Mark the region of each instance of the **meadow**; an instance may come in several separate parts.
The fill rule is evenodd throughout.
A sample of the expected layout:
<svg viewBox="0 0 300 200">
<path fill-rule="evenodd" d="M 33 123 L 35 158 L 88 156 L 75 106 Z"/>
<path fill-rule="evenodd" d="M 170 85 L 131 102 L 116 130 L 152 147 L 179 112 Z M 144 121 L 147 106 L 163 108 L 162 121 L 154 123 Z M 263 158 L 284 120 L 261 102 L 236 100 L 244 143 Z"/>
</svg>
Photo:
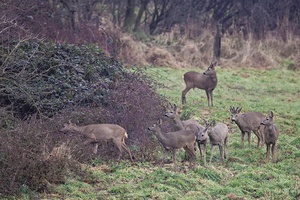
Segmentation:
<svg viewBox="0 0 300 200">
<path fill-rule="evenodd" d="M 214 92 L 214 107 L 208 107 L 205 92 L 199 89 L 191 90 L 187 95 L 187 103 L 182 109 L 181 115 L 182 119 L 194 118 L 203 124 L 203 119 L 219 121 L 228 124 L 230 134 L 227 149 L 228 155 L 224 164 L 220 163 L 219 152 L 215 151 L 212 164 L 205 168 L 197 150 L 197 165 L 195 169 L 187 170 L 185 165 L 180 162 L 184 157 L 184 152 L 179 150 L 177 160 L 182 169 L 178 172 L 174 171 L 172 163 L 168 162 L 161 168 L 156 163 L 142 162 L 131 163 L 126 159 L 119 162 L 115 161 L 106 164 L 100 160 L 93 160 L 90 164 L 83 167 L 90 172 L 84 181 L 69 179 L 65 184 L 54 186 L 52 192 L 43 197 L 49 199 L 300 199 L 300 104 L 300 72 L 280 69 L 221 68 L 216 66 L 218 84 Z M 230 106 L 243 107 L 242 112 L 255 111 L 267 114 L 271 109 L 274 113 L 276 123 L 279 128 L 279 137 L 276 152 L 276 163 L 267 162 L 265 158 L 266 147 L 256 148 L 257 139 L 252 132 L 251 141 L 251 148 L 245 143 L 245 148 L 241 148 L 241 134 L 236 124 L 231 122 Z M 185 86 L 181 76 L 190 69 L 151 68 L 146 69 L 147 74 L 164 85 L 157 91 L 171 102 L 181 108 L 181 92 Z M 163 149 L 159 148 L 156 153 L 162 156 Z M 210 154 L 210 146 L 208 146 L 208 159 Z M 205 69 L 194 69 L 200 72 Z M 171 162 L 171 154 L 167 160 Z"/>
</svg>

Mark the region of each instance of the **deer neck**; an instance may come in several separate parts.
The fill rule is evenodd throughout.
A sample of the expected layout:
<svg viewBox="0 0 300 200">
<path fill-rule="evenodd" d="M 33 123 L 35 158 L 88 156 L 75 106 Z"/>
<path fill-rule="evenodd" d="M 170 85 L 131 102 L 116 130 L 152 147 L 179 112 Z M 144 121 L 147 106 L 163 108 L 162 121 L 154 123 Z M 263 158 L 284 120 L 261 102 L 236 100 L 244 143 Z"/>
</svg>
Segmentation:
<svg viewBox="0 0 300 200">
<path fill-rule="evenodd" d="M 180 118 L 179 117 L 179 116 L 175 117 L 174 119 L 176 126 L 179 130 L 183 130 L 184 128 L 184 126 Z"/>
<path fill-rule="evenodd" d="M 216 73 L 214 73 L 210 75 L 210 78 L 212 82 L 217 82 L 217 77 Z"/>
<path fill-rule="evenodd" d="M 276 130 L 274 124 L 273 123 L 271 124 L 266 124 L 265 126 L 268 134 L 271 135 L 276 132 Z"/>
<path fill-rule="evenodd" d="M 74 132 L 79 133 L 85 135 L 89 136 L 88 135 L 90 134 L 85 131 L 85 126 L 74 126 L 73 129 Z"/>
<path fill-rule="evenodd" d="M 166 139 L 164 138 L 166 138 L 164 134 L 162 133 L 161 128 L 156 128 L 154 132 L 154 133 L 160 142 L 162 142 L 162 141 Z"/>
</svg>

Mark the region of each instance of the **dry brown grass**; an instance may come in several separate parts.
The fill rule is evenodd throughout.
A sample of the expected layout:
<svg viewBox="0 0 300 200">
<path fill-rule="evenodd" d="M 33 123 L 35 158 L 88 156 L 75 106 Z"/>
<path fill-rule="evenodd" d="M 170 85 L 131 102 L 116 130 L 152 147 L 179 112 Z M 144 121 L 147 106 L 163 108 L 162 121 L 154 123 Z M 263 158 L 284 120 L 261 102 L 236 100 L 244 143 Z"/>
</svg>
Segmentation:
<svg viewBox="0 0 300 200">
<path fill-rule="evenodd" d="M 143 42 L 135 40 L 130 35 L 123 35 L 121 38 L 121 42 L 120 59 L 125 63 L 130 66 L 134 65 L 139 66 L 145 66 L 149 65 L 160 66 L 175 68 L 184 68 L 197 67 L 204 68 L 213 60 L 213 46 L 214 36 L 211 30 L 204 30 L 197 38 L 189 39 L 187 35 L 180 35 L 177 29 L 175 29 L 170 32 L 155 36 L 150 40 Z M 222 38 L 221 53 L 221 58 L 220 65 L 226 67 L 240 67 L 263 68 L 276 68 L 289 67 L 289 69 L 295 70 L 300 68 L 300 40 L 297 36 L 289 35 L 287 42 L 283 42 L 278 36 L 269 34 L 264 41 L 255 41 L 251 36 L 246 40 L 237 34 L 231 35 L 224 34 Z M 284 63 L 288 61 L 288 65 Z"/>
</svg>

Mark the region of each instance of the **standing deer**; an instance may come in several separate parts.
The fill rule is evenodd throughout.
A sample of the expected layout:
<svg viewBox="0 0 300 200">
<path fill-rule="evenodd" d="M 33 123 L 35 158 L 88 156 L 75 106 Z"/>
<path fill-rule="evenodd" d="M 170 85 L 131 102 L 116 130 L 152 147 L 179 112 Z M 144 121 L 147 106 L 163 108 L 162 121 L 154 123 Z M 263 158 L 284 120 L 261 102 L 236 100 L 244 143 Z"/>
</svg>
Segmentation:
<svg viewBox="0 0 300 200">
<path fill-rule="evenodd" d="M 174 105 L 173 110 L 170 111 L 165 113 L 165 116 L 171 119 L 173 119 L 174 122 L 177 130 L 183 130 L 185 129 L 190 130 L 196 134 L 197 134 L 197 132 L 204 130 L 204 127 L 199 124 L 197 120 L 190 119 L 188 120 L 181 120 L 179 114 L 179 110 L 175 104 Z M 201 146 L 202 144 L 204 148 L 202 149 L 206 149 L 206 146 L 207 140 L 201 140 L 203 141 L 197 140 L 196 139 L 200 153 L 201 158 L 204 157 L 204 165 L 206 165 L 206 153 L 202 154 Z"/>
<path fill-rule="evenodd" d="M 196 154 L 194 149 L 195 141 L 196 138 L 194 133 L 189 130 L 182 130 L 174 132 L 162 133 L 161 128 L 162 120 L 160 119 L 158 124 L 154 124 L 154 125 L 148 128 L 148 130 L 152 131 L 159 141 L 163 146 L 165 150 L 164 156 L 160 164 L 161 167 L 164 161 L 167 154 L 170 149 L 173 153 L 173 162 L 175 170 L 177 168 L 176 159 L 176 150 L 179 149 L 184 148 L 184 149 L 192 158 L 194 163 L 193 166 L 195 165 L 196 158 Z M 192 163 L 192 161 L 190 161 L 189 167 L 191 167 Z"/>
<path fill-rule="evenodd" d="M 186 87 L 182 92 L 182 104 L 186 104 L 186 95 L 190 89 L 199 88 L 197 89 L 202 89 L 206 91 L 207 100 L 208 102 L 208 106 L 210 106 L 210 102 L 212 107 L 213 105 L 213 91 L 215 88 L 217 84 L 217 77 L 215 69 L 217 62 L 212 62 L 205 72 L 203 74 L 193 71 L 188 72 L 183 75 L 184 81 L 186 85 Z"/>
<path fill-rule="evenodd" d="M 64 124 L 64 127 L 59 131 L 64 132 L 73 132 L 81 134 L 87 137 L 88 138 L 84 143 L 85 145 L 93 143 L 94 145 L 93 153 L 96 154 L 98 149 L 98 143 L 101 141 L 112 140 L 113 142 L 117 147 L 119 151 L 118 160 L 119 160 L 122 154 L 123 150 L 125 150 L 129 155 L 132 162 L 133 162 L 133 158 L 131 154 L 131 152 L 127 145 L 125 144 L 125 140 L 128 136 L 126 130 L 122 127 L 118 125 L 114 124 L 94 124 L 83 126 L 78 126 L 74 124 L 69 121 L 69 124 Z"/>
<path fill-rule="evenodd" d="M 244 149 L 244 137 L 246 132 L 248 135 L 248 144 L 250 149 L 251 132 L 253 131 L 256 136 L 258 140 L 257 147 L 265 145 L 264 144 L 264 135 L 262 134 L 263 126 L 262 128 L 261 123 L 265 118 L 265 117 L 262 113 L 256 112 L 249 112 L 241 114 L 240 113 L 242 109 L 242 108 L 237 107 L 237 108 L 230 106 L 230 111 L 232 114 L 232 118 L 231 120 L 236 123 L 241 131 L 242 135 L 242 146 Z"/>
<path fill-rule="evenodd" d="M 268 114 L 268 116 L 260 123 L 265 126 L 264 127 L 263 131 L 265 136 L 265 141 L 267 148 L 266 156 L 267 160 L 268 161 L 269 161 L 270 155 L 270 148 L 272 144 L 272 162 L 275 163 L 275 146 L 278 138 L 279 132 L 279 131 L 275 123 L 274 122 L 274 116 L 272 111 L 271 110 Z"/>
<path fill-rule="evenodd" d="M 211 144 L 211 148 L 210 163 L 211 164 L 213 154 L 215 146 L 219 146 L 220 154 L 221 161 L 224 162 L 224 157 L 226 160 L 226 146 L 228 137 L 228 133 L 229 131 L 227 125 L 223 123 L 217 123 L 214 127 L 215 123 L 214 119 L 211 123 L 208 123 L 205 119 L 204 121 L 206 125 L 205 129 L 199 132 L 197 138 L 197 140 L 201 140 L 199 141 L 206 140 L 208 137 L 209 139 Z M 204 154 L 206 153 L 206 149 L 205 147 Z"/>
</svg>

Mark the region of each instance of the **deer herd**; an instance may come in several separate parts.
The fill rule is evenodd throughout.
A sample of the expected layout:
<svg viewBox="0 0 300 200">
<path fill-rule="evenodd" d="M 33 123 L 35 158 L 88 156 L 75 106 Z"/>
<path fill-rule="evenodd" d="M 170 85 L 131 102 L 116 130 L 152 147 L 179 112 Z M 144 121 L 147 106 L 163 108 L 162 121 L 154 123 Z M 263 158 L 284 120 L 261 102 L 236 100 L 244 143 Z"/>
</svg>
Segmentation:
<svg viewBox="0 0 300 200">
<path fill-rule="evenodd" d="M 211 147 L 209 164 L 211 164 L 215 146 L 219 146 L 220 158 L 223 163 L 227 156 L 226 147 L 229 135 L 229 130 L 227 124 L 220 122 L 216 123 L 214 120 L 210 121 L 203 119 L 204 125 L 203 127 L 197 120 L 191 119 L 185 121 L 180 119 L 180 109 L 175 106 L 165 113 L 165 117 L 173 120 L 176 131 L 172 132 L 163 132 L 161 129 L 162 119 L 159 119 L 157 123 L 147 129 L 154 134 L 165 149 L 165 153 L 160 165 L 163 164 L 166 156 L 169 151 L 173 151 L 173 166 L 177 169 L 176 158 L 176 151 L 183 148 L 189 157 L 190 161 L 189 167 L 194 167 L 196 163 L 196 144 L 198 144 L 200 155 L 203 160 L 204 166 L 206 166 L 206 156 L 207 150 L 206 146 L 209 141 Z M 257 112 L 251 112 L 241 113 L 242 108 L 230 106 L 229 110 L 232 114 L 231 121 L 236 123 L 242 134 L 242 147 L 244 147 L 244 139 L 245 133 L 247 133 L 248 145 L 250 149 L 251 133 L 252 131 L 257 138 L 257 147 L 263 147 L 265 143 L 267 147 L 266 158 L 268 162 L 270 158 L 270 149 L 272 152 L 272 162 L 276 162 L 275 155 L 275 148 L 279 132 L 274 120 L 274 114 L 270 110 L 267 116 Z M 93 152 L 97 154 L 98 143 L 104 140 L 112 140 L 119 152 L 118 159 L 120 159 L 124 149 L 128 154 L 132 162 L 134 161 L 130 150 L 124 141 L 128 136 L 126 130 L 120 126 L 115 124 L 94 124 L 83 126 L 77 126 L 69 121 L 60 131 L 63 132 L 75 132 L 84 135 L 87 139 L 83 144 L 94 144 Z M 186 87 L 182 92 L 182 105 L 186 104 L 186 95 L 189 90 L 196 88 L 205 90 L 208 102 L 208 106 L 213 106 L 213 91 L 217 85 L 217 77 L 215 67 L 217 63 L 210 63 L 210 66 L 202 74 L 197 72 L 191 71 L 184 74 L 183 77 Z"/>
</svg>

